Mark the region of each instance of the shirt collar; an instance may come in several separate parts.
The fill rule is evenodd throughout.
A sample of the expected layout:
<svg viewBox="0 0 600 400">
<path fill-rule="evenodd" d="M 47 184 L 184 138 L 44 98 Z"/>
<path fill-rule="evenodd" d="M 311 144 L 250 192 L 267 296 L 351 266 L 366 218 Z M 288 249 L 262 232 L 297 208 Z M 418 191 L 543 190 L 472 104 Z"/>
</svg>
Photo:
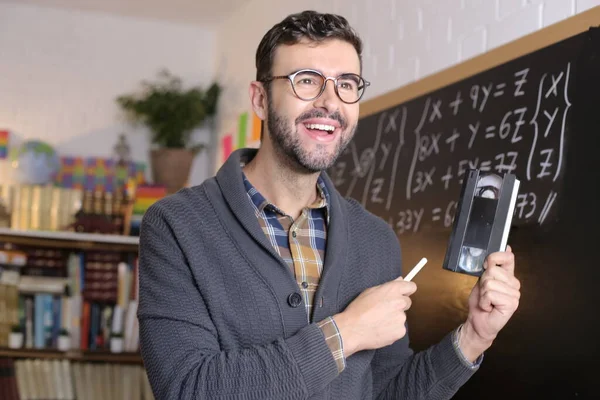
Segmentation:
<svg viewBox="0 0 600 400">
<path fill-rule="evenodd" d="M 252 202 L 259 212 L 263 211 L 265 207 L 270 206 L 276 210 L 279 214 L 286 214 L 277 207 L 277 206 L 269 202 L 249 181 L 243 171 L 242 172 L 243 180 L 245 188 Z M 327 216 L 327 222 L 329 222 L 329 214 L 330 216 L 329 207 L 330 199 L 328 191 L 324 181 L 320 175 L 317 180 L 317 186 L 318 194 L 317 200 L 307 207 L 313 209 L 324 208 Z"/>
</svg>

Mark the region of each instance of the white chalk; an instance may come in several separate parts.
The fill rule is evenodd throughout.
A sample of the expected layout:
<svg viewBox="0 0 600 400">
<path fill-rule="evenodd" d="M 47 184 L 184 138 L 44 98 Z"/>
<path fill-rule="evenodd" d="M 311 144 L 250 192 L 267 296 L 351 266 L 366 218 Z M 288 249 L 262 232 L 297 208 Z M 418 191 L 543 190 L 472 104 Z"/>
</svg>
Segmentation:
<svg viewBox="0 0 600 400">
<path fill-rule="evenodd" d="M 419 262 L 409 273 L 403 280 L 406 281 L 411 281 L 416 275 L 424 266 L 427 262 L 428 261 L 426 258 L 422 258 Z"/>
</svg>

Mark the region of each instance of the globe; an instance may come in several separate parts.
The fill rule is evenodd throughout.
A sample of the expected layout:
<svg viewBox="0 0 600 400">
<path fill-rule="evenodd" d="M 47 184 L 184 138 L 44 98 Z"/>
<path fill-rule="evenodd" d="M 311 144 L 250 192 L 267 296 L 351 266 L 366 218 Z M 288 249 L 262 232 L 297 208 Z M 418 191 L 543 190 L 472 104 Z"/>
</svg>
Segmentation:
<svg viewBox="0 0 600 400">
<path fill-rule="evenodd" d="M 16 175 L 16 179 L 23 184 L 46 184 L 52 182 L 60 167 L 60 160 L 56 152 L 53 147 L 46 143 L 38 140 L 32 140 L 22 143 L 11 155 L 11 164 Z"/>
</svg>

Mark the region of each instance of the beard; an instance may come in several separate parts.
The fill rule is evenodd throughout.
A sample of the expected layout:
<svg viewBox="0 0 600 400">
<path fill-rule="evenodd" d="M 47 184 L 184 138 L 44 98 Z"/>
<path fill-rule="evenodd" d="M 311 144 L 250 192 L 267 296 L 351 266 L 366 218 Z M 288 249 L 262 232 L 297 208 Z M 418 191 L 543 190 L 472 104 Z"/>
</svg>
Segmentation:
<svg viewBox="0 0 600 400">
<path fill-rule="evenodd" d="M 295 125 L 290 126 L 287 119 L 276 113 L 276 112 L 270 101 L 268 101 L 268 119 L 267 124 L 270 136 L 274 149 L 281 161 L 298 172 L 311 174 L 323 171 L 331 167 L 342 153 L 348 145 L 352 138 L 356 129 L 356 124 L 349 129 L 346 119 L 337 111 L 329 115 L 317 109 L 306 112 L 299 116 L 295 121 Z M 315 149 L 309 150 L 304 147 L 301 140 L 300 135 L 295 127 L 302 122 L 312 118 L 329 118 L 338 121 L 342 132 L 333 152 L 329 151 L 329 145 L 321 144 L 317 144 Z"/>
</svg>

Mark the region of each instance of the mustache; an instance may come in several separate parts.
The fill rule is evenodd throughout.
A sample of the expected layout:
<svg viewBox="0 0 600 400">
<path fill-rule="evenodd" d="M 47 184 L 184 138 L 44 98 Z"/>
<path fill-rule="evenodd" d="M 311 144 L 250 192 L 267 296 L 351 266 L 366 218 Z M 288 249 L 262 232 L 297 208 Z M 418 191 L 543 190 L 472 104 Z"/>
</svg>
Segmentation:
<svg viewBox="0 0 600 400">
<path fill-rule="evenodd" d="M 341 115 L 339 111 L 335 111 L 335 112 L 331 114 L 327 114 L 320 110 L 315 109 L 304 113 L 299 116 L 295 121 L 296 124 L 299 124 L 306 120 L 314 118 L 326 118 L 331 119 L 336 121 L 340 123 L 341 128 L 345 129 L 347 125 L 346 119 Z"/>
</svg>

